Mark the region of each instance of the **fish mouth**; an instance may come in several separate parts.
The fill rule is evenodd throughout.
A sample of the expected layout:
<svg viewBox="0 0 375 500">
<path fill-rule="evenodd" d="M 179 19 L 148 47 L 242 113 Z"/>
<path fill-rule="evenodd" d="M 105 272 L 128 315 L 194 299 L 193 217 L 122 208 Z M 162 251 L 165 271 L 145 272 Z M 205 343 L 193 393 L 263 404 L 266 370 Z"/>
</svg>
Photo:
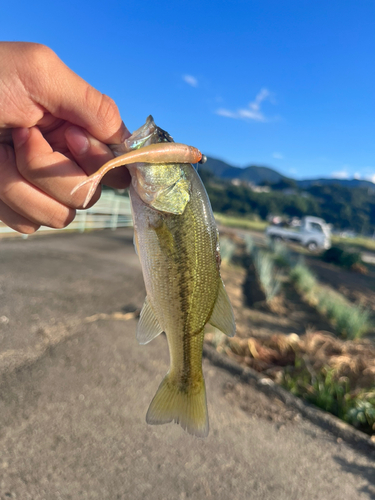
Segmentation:
<svg viewBox="0 0 375 500">
<path fill-rule="evenodd" d="M 147 145 L 152 144 L 166 142 L 174 142 L 172 137 L 165 131 L 156 125 L 153 118 L 150 114 L 146 120 L 145 124 L 135 131 L 129 138 L 125 140 L 125 146 L 127 150 L 131 150 L 138 149 Z"/>
<path fill-rule="evenodd" d="M 156 125 L 152 116 L 153 115 L 149 115 L 146 120 L 145 124 L 136 130 L 124 143 L 117 145 L 111 145 L 109 146 L 115 156 L 119 156 L 128 152 L 153 144 L 168 142 L 174 142 L 173 137 L 167 132 Z"/>
</svg>

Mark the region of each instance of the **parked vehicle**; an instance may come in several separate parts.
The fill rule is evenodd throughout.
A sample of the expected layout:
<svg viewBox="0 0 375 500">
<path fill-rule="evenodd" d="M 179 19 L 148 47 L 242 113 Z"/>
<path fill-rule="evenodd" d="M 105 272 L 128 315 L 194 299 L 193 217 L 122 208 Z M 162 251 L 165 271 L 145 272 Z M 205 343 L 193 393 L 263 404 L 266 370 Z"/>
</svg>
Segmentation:
<svg viewBox="0 0 375 500">
<path fill-rule="evenodd" d="M 287 228 L 276 225 L 270 225 L 266 230 L 266 234 L 275 241 L 291 241 L 299 244 L 305 247 L 310 251 L 314 251 L 320 249 L 327 249 L 331 247 L 330 234 L 330 229 L 323 219 L 311 216 L 307 216 L 303 218 L 299 227 Z"/>
</svg>

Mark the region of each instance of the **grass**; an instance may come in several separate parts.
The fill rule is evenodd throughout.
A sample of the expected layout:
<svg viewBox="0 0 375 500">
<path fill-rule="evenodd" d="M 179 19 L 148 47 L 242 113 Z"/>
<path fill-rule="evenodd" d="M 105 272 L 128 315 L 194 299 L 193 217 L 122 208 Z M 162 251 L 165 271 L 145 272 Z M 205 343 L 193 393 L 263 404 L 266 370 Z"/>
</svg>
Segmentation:
<svg viewBox="0 0 375 500">
<path fill-rule="evenodd" d="M 273 259 L 276 265 L 282 268 L 290 268 L 292 264 L 292 257 L 290 252 L 286 245 L 282 242 L 277 240 L 273 240 L 272 238 L 268 238 L 267 241 L 268 247 L 271 253 Z"/>
<path fill-rule="evenodd" d="M 340 335 L 345 338 L 352 339 L 361 338 L 370 328 L 370 312 L 361 307 L 349 304 L 338 294 L 333 292 L 320 292 L 318 295 L 318 300 L 317 309 L 327 317 L 334 324 L 335 328 Z"/>
<path fill-rule="evenodd" d="M 244 235 L 243 238 L 245 244 L 245 248 L 248 255 L 250 255 L 253 253 L 255 246 L 254 240 L 253 240 L 252 236 L 248 235 Z"/>
<path fill-rule="evenodd" d="M 258 249 L 257 251 L 253 252 L 254 260 L 254 264 L 262 287 L 266 297 L 267 302 L 271 301 L 280 291 L 281 285 L 279 277 L 279 273 L 276 268 L 273 258 L 267 253 Z"/>
<path fill-rule="evenodd" d="M 228 216 L 223 214 L 215 213 L 214 215 L 217 223 L 221 224 L 225 226 L 236 228 L 247 229 L 255 231 L 262 232 L 268 227 L 269 223 L 265 221 L 253 220 L 243 217 Z"/>
<path fill-rule="evenodd" d="M 307 266 L 301 262 L 299 262 L 295 266 L 291 268 L 290 274 L 290 278 L 295 285 L 298 290 L 307 296 L 313 294 L 317 286 L 317 281 L 313 273 L 309 270 Z"/>
<path fill-rule="evenodd" d="M 332 323 L 337 333 L 344 338 L 351 339 L 361 338 L 371 327 L 370 312 L 359 306 L 351 304 L 340 294 L 331 290 L 329 291 L 320 285 L 307 266 L 302 263 L 298 263 L 290 272 L 290 278 L 300 292 L 304 295 L 308 303 L 313 306 Z"/>
<path fill-rule="evenodd" d="M 344 238 L 337 236 L 332 236 L 331 238 L 332 244 L 338 245 L 337 244 L 347 247 L 356 247 L 360 250 L 364 250 L 375 251 L 375 239 L 371 238 L 360 237 L 352 238 Z"/>
</svg>

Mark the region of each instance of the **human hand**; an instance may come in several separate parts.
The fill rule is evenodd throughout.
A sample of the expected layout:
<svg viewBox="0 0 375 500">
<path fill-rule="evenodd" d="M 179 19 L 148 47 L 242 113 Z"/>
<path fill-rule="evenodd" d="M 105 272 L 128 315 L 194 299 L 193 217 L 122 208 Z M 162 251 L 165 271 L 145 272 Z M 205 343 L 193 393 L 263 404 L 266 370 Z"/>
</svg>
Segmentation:
<svg viewBox="0 0 375 500">
<path fill-rule="evenodd" d="M 110 98 L 96 90 L 66 66 L 51 49 L 43 45 L 19 42 L 0 42 L 0 220 L 12 228 L 23 233 L 33 233 L 42 225 L 57 228 L 65 227 L 74 219 L 76 208 L 81 208 L 87 192 L 84 188 L 71 196 L 72 189 L 109 160 L 113 158 L 113 154 L 106 144 L 122 143 L 130 134 L 122 122 L 116 105 Z M 126 167 L 109 172 L 104 180 L 104 184 L 117 188 L 128 187 L 130 178 Z M 98 200 L 100 193 L 100 186 L 91 200 L 90 206 Z"/>
</svg>

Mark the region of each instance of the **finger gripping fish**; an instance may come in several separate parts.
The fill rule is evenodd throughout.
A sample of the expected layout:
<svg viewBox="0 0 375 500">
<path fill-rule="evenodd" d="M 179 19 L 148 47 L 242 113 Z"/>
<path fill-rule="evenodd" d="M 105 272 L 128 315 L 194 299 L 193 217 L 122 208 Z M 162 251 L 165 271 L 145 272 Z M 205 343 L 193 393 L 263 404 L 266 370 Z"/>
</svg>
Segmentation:
<svg viewBox="0 0 375 500">
<path fill-rule="evenodd" d="M 132 180 L 130 188 L 136 250 L 140 258 L 147 294 L 137 328 L 137 338 L 140 344 L 146 344 L 164 331 L 167 337 L 170 355 L 170 368 L 151 403 L 145 419 L 150 424 L 163 424 L 174 420 L 190 433 L 200 437 L 206 437 L 209 429 L 205 385 L 202 370 L 202 353 L 205 324 L 209 323 L 229 336 L 234 336 L 235 324 L 232 308 L 220 276 L 220 261 L 218 233 L 208 197 L 201 180 L 193 166 L 181 157 L 172 161 L 166 156 L 158 156 L 157 163 L 140 162 L 128 166 Z M 144 126 L 139 129 L 119 148 L 121 152 L 139 149 L 138 153 L 150 150 L 150 145 L 155 145 L 155 150 L 162 145 L 175 146 L 170 135 L 155 125 L 150 116 Z"/>
</svg>

